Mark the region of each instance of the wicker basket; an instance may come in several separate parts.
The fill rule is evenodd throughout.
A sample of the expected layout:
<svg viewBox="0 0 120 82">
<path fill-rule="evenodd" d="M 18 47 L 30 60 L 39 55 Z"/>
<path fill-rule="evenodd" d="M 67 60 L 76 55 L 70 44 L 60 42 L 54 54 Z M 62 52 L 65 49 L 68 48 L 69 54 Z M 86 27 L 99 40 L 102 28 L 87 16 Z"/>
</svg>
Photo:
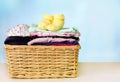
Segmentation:
<svg viewBox="0 0 120 82">
<path fill-rule="evenodd" d="M 10 77 L 17 78 L 64 78 L 77 77 L 78 69 L 78 54 L 80 47 L 79 45 L 73 46 L 34 46 L 16 45 L 5 45 L 5 48 L 7 56 L 8 65 L 9 73 Z"/>
</svg>

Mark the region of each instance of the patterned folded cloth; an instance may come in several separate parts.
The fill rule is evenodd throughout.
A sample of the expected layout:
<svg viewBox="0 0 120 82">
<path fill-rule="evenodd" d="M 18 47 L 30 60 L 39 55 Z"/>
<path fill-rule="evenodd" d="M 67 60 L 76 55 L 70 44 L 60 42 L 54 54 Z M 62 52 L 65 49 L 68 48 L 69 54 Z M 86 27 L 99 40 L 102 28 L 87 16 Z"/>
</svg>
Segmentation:
<svg viewBox="0 0 120 82">
<path fill-rule="evenodd" d="M 30 31 L 30 36 L 37 36 L 35 35 L 40 36 L 70 36 L 79 37 L 80 35 L 80 34 L 77 29 L 73 28 L 75 27 L 71 28 L 64 28 L 58 31 L 54 32 L 42 30 L 38 29 L 38 25 L 34 24 L 32 24 L 31 26 L 30 24 L 29 33 Z"/>
<path fill-rule="evenodd" d="M 20 24 L 12 28 L 7 31 L 7 36 L 29 36 L 31 34 L 28 32 L 29 26 L 25 24 Z"/>
<path fill-rule="evenodd" d="M 72 36 L 75 37 L 79 37 L 80 35 L 80 33 L 79 32 L 75 33 L 71 33 L 67 32 L 61 33 L 49 32 L 34 32 L 29 34 L 31 35 L 29 36 L 37 36 L 35 35 L 40 36 L 64 36 L 68 37 Z"/>
</svg>

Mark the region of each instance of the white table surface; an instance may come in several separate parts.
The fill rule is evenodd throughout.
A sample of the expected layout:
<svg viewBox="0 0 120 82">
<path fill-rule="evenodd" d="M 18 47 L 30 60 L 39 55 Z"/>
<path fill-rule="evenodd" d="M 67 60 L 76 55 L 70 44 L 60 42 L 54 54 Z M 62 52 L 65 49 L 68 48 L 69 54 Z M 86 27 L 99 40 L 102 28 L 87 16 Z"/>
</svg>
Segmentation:
<svg viewBox="0 0 120 82">
<path fill-rule="evenodd" d="M 14 79 L 9 77 L 8 74 L 7 69 L 7 65 L 5 64 L 0 64 L 0 82 L 120 82 L 120 63 L 79 63 L 79 76 L 76 78 L 70 78 L 54 79 Z"/>
</svg>

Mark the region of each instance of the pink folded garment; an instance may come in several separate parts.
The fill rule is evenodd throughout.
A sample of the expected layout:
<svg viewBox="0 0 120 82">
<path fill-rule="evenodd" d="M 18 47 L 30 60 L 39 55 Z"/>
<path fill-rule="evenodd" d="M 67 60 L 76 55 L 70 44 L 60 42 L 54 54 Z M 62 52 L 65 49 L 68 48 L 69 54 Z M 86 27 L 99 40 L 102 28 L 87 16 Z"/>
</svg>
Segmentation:
<svg viewBox="0 0 120 82">
<path fill-rule="evenodd" d="M 71 37 L 69 36 L 79 37 L 80 35 L 80 33 L 79 32 L 73 33 L 66 32 L 62 33 L 55 33 L 51 32 L 53 33 L 49 32 L 33 32 L 29 34 L 31 35 L 29 36 L 64 36 Z"/>
<path fill-rule="evenodd" d="M 50 37 L 46 38 L 37 38 L 32 40 L 27 43 L 29 45 L 31 45 L 35 43 L 42 42 L 60 42 L 69 41 L 70 42 L 75 41 L 75 39 L 71 39 L 59 38 L 53 38 Z"/>
</svg>

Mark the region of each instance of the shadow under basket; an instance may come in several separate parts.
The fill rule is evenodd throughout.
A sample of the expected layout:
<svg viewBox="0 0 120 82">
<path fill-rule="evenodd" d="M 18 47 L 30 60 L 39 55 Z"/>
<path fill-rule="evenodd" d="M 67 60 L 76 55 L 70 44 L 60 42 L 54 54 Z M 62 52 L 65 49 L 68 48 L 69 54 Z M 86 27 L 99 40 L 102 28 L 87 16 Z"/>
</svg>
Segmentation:
<svg viewBox="0 0 120 82">
<path fill-rule="evenodd" d="M 29 78 L 33 79 L 42 78 L 68 78 L 77 77 L 78 75 L 78 54 L 80 47 L 80 45 L 70 46 L 36 46 L 18 45 L 4 45 L 7 57 L 8 66 L 9 72 L 10 77 L 17 78 L 25 78 L 23 79 Z"/>
</svg>

